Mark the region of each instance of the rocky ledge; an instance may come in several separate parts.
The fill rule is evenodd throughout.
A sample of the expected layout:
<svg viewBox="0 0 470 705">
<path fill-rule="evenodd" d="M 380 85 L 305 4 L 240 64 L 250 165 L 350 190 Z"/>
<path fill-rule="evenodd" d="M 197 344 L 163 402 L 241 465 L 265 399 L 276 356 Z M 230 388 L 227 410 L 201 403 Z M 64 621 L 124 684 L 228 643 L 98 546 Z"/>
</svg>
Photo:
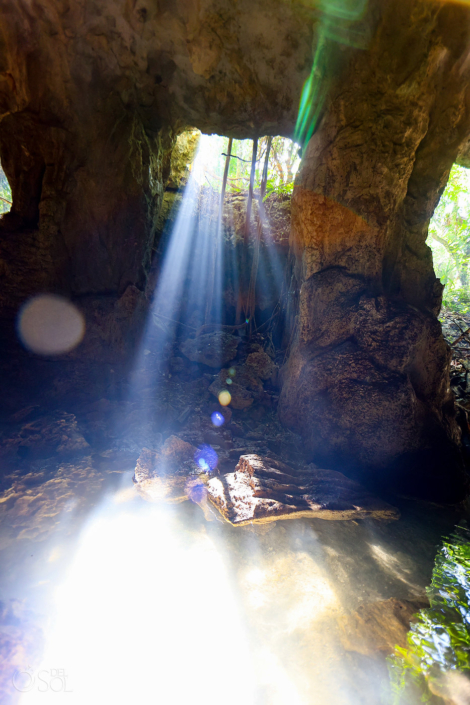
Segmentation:
<svg viewBox="0 0 470 705">
<path fill-rule="evenodd" d="M 252 454 L 241 456 L 234 472 L 212 478 L 207 482 L 208 501 L 234 526 L 304 517 L 334 520 L 360 519 L 368 517 L 384 520 L 399 519 L 399 511 L 372 495 L 360 485 L 336 471 L 320 469 L 310 464 L 305 471 L 299 471 L 276 459 Z"/>
</svg>

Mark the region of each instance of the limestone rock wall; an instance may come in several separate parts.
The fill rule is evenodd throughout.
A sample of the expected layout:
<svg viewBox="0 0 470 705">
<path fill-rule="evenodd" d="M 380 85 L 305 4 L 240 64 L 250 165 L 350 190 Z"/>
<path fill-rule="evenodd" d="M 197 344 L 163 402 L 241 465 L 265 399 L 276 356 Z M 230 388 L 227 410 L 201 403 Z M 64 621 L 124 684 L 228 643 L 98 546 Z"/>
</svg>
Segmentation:
<svg viewBox="0 0 470 705">
<path fill-rule="evenodd" d="M 392 476 L 394 486 L 424 496 L 455 498 L 464 495 L 466 483 L 457 448 L 459 437 L 448 380 L 449 354 L 436 317 L 440 307 L 442 287 L 433 272 L 431 252 L 425 243 L 428 223 L 470 125 L 469 100 L 469 9 L 461 6 L 418 2 L 386 3 L 371 45 L 366 52 L 354 52 L 335 90 L 321 124 L 308 145 L 294 191 L 291 245 L 295 256 L 296 279 L 300 294 L 297 338 L 286 369 L 280 404 L 282 421 L 292 428 L 300 428 L 314 458 L 383 481 Z"/>
</svg>

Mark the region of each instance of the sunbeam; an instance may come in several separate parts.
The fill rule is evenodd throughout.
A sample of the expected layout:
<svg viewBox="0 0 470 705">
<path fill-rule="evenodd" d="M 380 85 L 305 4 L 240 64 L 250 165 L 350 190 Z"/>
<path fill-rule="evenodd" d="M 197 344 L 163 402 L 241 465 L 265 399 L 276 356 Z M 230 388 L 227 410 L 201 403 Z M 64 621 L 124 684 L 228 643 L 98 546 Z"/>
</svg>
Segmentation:
<svg viewBox="0 0 470 705">
<path fill-rule="evenodd" d="M 55 593 L 55 610 L 42 663 L 37 672 L 37 680 L 42 673 L 43 687 L 24 694 L 21 702 L 27 705 L 38 702 L 75 703 L 92 705 L 105 702 L 146 704 L 162 702 L 177 705 L 188 701 L 208 705 L 220 703 L 221 692 L 225 703 L 255 703 L 253 674 L 248 643 L 240 609 L 223 560 L 210 538 L 203 531 L 196 534 L 188 532 L 171 509 L 146 504 L 124 503 L 118 494 L 118 502 L 109 501 L 96 513 L 82 533 L 78 549 L 65 579 Z M 229 638 L 224 638 L 222 624 L 231 631 Z"/>
</svg>

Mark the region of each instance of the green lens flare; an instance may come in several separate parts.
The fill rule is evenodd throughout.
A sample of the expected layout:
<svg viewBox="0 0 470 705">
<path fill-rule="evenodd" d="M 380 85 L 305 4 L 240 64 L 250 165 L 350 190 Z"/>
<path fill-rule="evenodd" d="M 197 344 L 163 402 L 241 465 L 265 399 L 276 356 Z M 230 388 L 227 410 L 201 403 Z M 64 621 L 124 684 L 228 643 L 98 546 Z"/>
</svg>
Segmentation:
<svg viewBox="0 0 470 705">
<path fill-rule="evenodd" d="M 294 136 L 294 140 L 301 144 L 306 144 L 314 132 L 323 107 L 330 84 L 332 71 L 335 61 L 335 45 L 339 43 L 357 48 L 365 48 L 367 43 L 365 30 L 357 26 L 362 19 L 367 8 L 367 0 L 338 0 L 334 2 L 324 0 L 320 6 L 320 21 L 316 36 L 316 44 L 313 54 L 313 61 L 311 73 L 303 86 Z"/>
</svg>

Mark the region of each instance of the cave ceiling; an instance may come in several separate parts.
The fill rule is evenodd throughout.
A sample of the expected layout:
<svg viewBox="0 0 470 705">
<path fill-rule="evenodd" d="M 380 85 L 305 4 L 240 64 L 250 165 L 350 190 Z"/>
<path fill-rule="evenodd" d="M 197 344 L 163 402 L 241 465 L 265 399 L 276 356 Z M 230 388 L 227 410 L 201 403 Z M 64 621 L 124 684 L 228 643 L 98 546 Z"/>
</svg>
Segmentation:
<svg viewBox="0 0 470 705">
<path fill-rule="evenodd" d="M 4 0 L 0 7 L 0 116 L 26 110 L 45 121 L 67 126 L 85 117 L 90 109 L 120 111 L 121 106 L 138 113 L 148 130 L 159 130 L 163 120 L 180 130 L 184 125 L 243 138 L 259 133 L 292 134 L 301 88 L 311 68 L 313 31 L 316 21 L 314 9 L 286 0 L 236 0 L 100 0 L 83 2 L 76 0 Z"/>
</svg>

